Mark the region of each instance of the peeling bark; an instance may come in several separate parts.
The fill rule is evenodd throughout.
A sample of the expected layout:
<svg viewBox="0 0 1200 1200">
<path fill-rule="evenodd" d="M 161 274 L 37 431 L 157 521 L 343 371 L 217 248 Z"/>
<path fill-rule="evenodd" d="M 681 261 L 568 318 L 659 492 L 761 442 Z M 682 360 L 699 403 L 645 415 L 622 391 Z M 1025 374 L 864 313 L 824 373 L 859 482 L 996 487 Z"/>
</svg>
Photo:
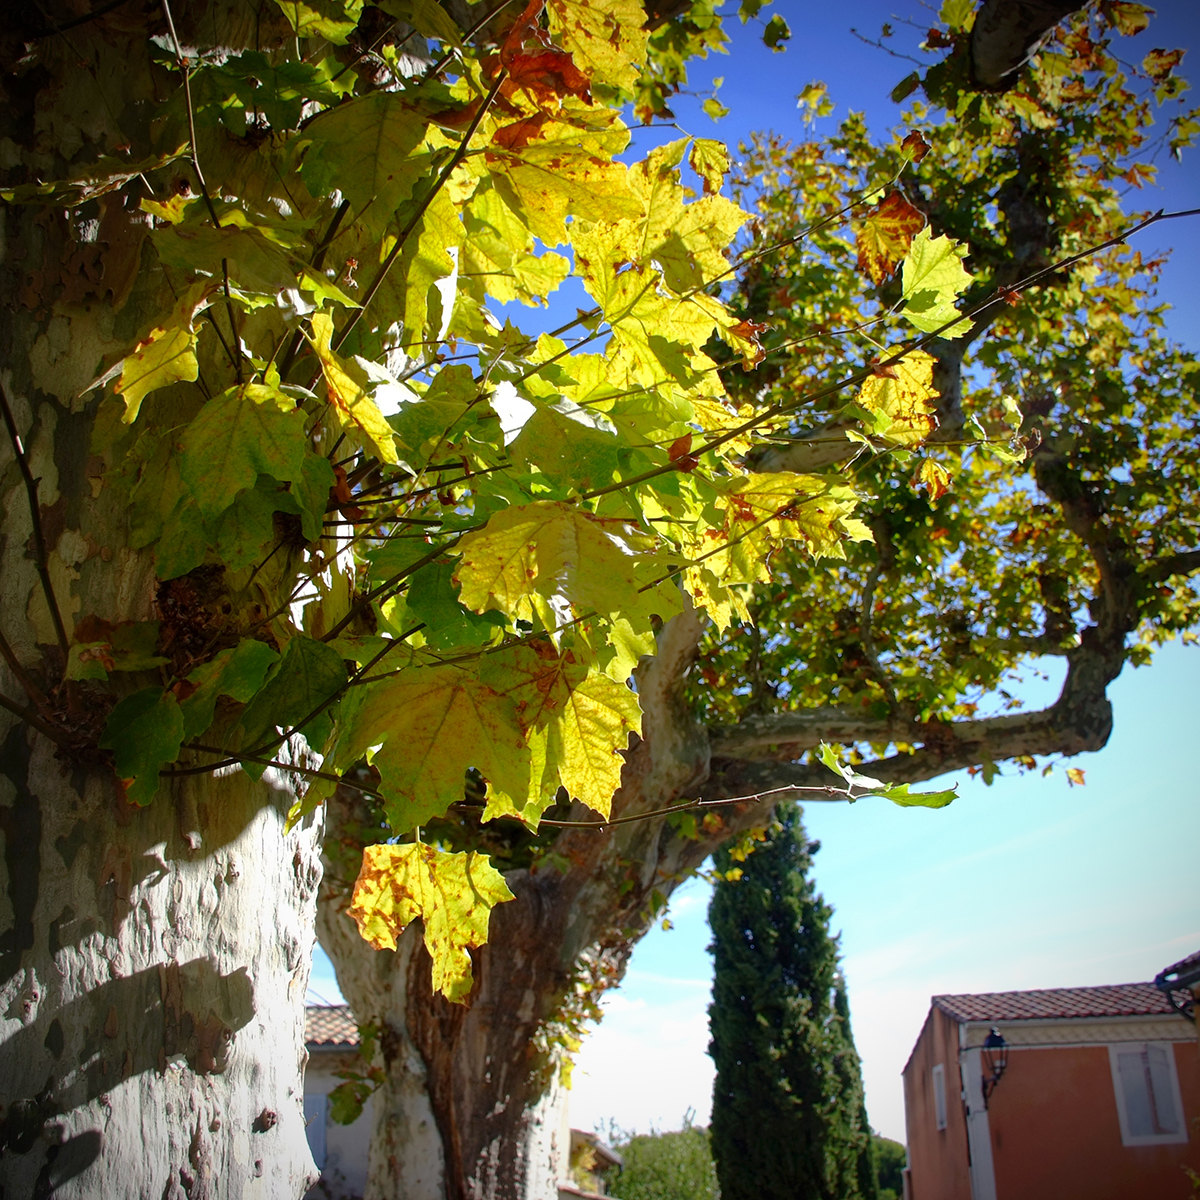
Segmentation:
<svg viewBox="0 0 1200 1200">
<path fill-rule="evenodd" d="M 243 774 L 164 781 L 147 809 L 130 808 L 102 755 L 66 752 L 5 709 L 0 717 L 0 1188 L 5 1197 L 184 1199 L 300 1196 L 316 1177 L 306 1143 L 302 1105 L 303 1015 L 320 860 L 320 819 L 284 835 L 284 816 L 295 795 L 288 781 L 272 773 L 256 784 Z M 90 613 L 112 622 L 155 619 L 155 578 L 150 554 L 129 549 L 124 507 L 91 445 L 100 399 L 83 393 L 104 362 L 126 347 L 150 314 L 149 297 L 133 291 L 146 231 L 143 216 L 113 193 L 76 212 L 0 204 L 0 377 L 35 480 L 46 573 L 66 633 Z M 155 98 L 142 14 L 80 22 L 46 51 L 56 70 L 22 68 L 21 24 L 29 15 L 11 13 L 0 31 L 0 118 L 5 182 L 64 178 L 118 142 L 114 113 L 139 130 Z M 38 530 L 10 437 L 0 428 L 0 629 L 12 651 L 0 668 L 0 694 L 26 704 L 25 683 L 50 696 L 56 721 L 94 747 L 113 696 L 89 683 L 59 687 L 65 662 L 58 629 L 37 569 Z M 157 682 L 153 674 L 130 678 L 129 689 Z"/>
</svg>

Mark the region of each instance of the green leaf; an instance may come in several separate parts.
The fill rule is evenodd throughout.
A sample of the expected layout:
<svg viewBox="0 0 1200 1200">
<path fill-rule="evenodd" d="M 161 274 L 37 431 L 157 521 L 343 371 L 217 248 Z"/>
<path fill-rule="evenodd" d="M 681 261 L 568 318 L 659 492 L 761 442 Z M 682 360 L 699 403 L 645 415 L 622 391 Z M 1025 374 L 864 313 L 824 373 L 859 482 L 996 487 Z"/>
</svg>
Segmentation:
<svg viewBox="0 0 1200 1200">
<path fill-rule="evenodd" d="M 622 444 L 616 436 L 559 411 L 539 407 L 526 423 L 510 448 L 510 454 L 515 461 L 537 467 L 552 483 L 565 492 L 573 489 L 581 492 L 610 483 L 615 476 Z"/>
<path fill-rule="evenodd" d="M 275 0 L 291 25 L 298 38 L 319 38 L 340 46 L 347 42 L 356 27 L 364 5 L 364 0 Z"/>
<path fill-rule="evenodd" d="M 144 807 L 153 799 L 157 790 L 161 768 L 177 759 L 184 736 L 183 716 L 174 695 L 160 687 L 151 687 L 136 692 L 122 700 L 109 715 L 99 747 L 113 751 L 114 768 L 130 802 Z"/>
<path fill-rule="evenodd" d="M 971 277 L 961 263 L 967 252 L 966 246 L 945 236 L 932 237 L 930 227 L 926 226 L 915 235 L 903 263 L 902 292 L 905 304 L 902 314 L 917 328 L 924 332 L 932 332 L 958 316 L 954 301 L 971 283 Z M 947 339 L 964 336 L 972 326 L 968 320 L 961 320 L 939 334 Z"/>
<path fill-rule="evenodd" d="M 910 793 L 908 784 L 893 784 L 876 793 L 902 807 L 943 808 L 958 797 L 956 788 L 929 793 Z"/>
<path fill-rule="evenodd" d="M 218 698 L 223 695 L 242 703 L 249 701 L 261 688 L 267 671 L 280 657 L 267 643 L 245 639 L 235 647 L 221 652 L 208 662 L 194 669 L 186 679 L 196 688 L 180 704 L 184 725 L 184 739 L 191 739 L 208 729 L 212 723 Z"/>
<path fill-rule="evenodd" d="M 434 0 L 379 0 L 379 6 L 383 11 L 407 24 L 424 36 L 434 38 L 453 46 L 462 45 L 462 32 L 444 8 Z"/>
<path fill-rule="evenodd" d="M 312 196 L 324 196 L 336 188 L 352 206 L 355 219 L 375 235 L 383 232 L 399 205 L 411 195 L 414 185 L 431 170 L 428 156 L 416 153 L 426 137 L 426 122 L 400 94 L 392 91 L 376 91 L 322 112 L 305 128 L 300 146 L 305 150 L 299 173 Z"/>
<path fill-rule="evenodd" d="M 395 949 L 398 937 L 414 919 L 422 918 L 424 944 L 433 961 L 433 988 L 454 1003 L 465 1003 L 473 985 L 469 949 L 487 943 L 492 907 L 515 898 L 486 855 L 478 853 L 446 853 L 433 846 L 415 844 L 367 846 L 348 912 L 358 925 L 363 938 L 377 949 Z"/>
<path fill-rule="evenodd" d="M 898 83 L 891 91 L 890 98 L 895 103 L 901 103 L 921 85 L 921 77 L 919 73 L 914 71 Z"/>
<path fill-rule="evenodd" d="M 785 43 L 792 38 L 791 30 L 785 19 L 779 14 L 774 14 L 765 26 L 762 37 L 763 43 L 774 51 L 781 51 L 785 49 Z"/>
<path fill-rule="evenodd" d="M 305 636 L 297 636 L 288 642 L 282 658 L 264 687 L 256 694 L 243 713 L 235 732 L 236 744 L 241 750 L 249 751 L 276 736 L 276 727 L 291 727 L 306 719 L 313 710 L 330 699 L 345 685 L 347 678 L 345 663 L 331 647 Z M 260 764 L 246 763 L 244 769 L 257 779 L 265 768 Z"/>
<path fill-rule="evenodd" d="M 943 0 L 939 18 L 941 22 L 951 29 L 969 32 L 974 23 L 975 10 L 973 0 Z"/>
<path fill-rule="evenodd" d="M 492 641 L 498 628 L 505 625 L 504 619 L 495 613 L 479 615 L 463 606 L 458 600 L 457 589 L 451 582 L 455 564 L 448 559 L 431 563 L 417 571 L 410 577 L 405 606 L 415 619 L 424 623 L 426 643 L 438 650 L 480 647 Z"/>
<path fill-rule="evenodd" d="M 845 781 L 848 789 L 859 789 L 860 795 L 848 797 L 853 800 L 861 798 L 862 794 L 872 795 L 887 799 L 902 807 L 943 808 L 957 798 L 957 788 L 930 793 L 910 793 L 908 784 L 889 784 L 858 773 L 852 768 L 841 764 L 835 751 L 829 744 L 822 742 L 818 748 L 817 754 L 820 761 Z"/>
<path fill-rule="evenodd" d="M 342 1125 L 351 1125 L 361 1116 L 366 1100 L 377 1090 L 378 1085 L 365 1078 L 355 1078 L 345 1080 L 333 1088 L 328 1094 L 330 1120 Z"/>
<path fill-rule="evenodd" d="M 302 478 L 308 450 L 304 413 L 296 408 L 294 400 L 276 387 L 247 383 L 207 402 L 181 437 L 180 472 L 203 516 L 210 521 L 227 509 L 241 490 L 253 487 L 260 473 L 286 483 Z"/>
</svg>

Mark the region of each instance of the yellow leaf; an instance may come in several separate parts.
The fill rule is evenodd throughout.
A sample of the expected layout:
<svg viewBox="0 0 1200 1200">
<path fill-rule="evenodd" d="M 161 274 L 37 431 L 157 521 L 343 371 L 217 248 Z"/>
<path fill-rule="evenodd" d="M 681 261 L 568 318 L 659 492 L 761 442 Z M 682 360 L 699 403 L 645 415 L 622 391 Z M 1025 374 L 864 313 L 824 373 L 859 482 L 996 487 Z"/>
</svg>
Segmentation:
<svg viewBox="0 0 1200 1200">
<path fill-rule="evenodd" d="M 454 1003 L 465 1003 L 472 987 L 472 966 L 468 949 L 484 945 L 488 939 L 491 910 L 496 904 L 515 899 L 501 875 L 486 855 L 478 853 L 446 853 L 433 846 L 415 843 L 367 846 L 348 912 L 358 925 L 362 937 L 377 949 L 395 949 L 399 935 L 418 917 L 422 920 L 424 944 L 433 961 L 432 987 Z"/>
<path fill-rule="evenodd" d="M 1074 767 L 1066 768 L 1066 774 L 1070 785 L 1075 785 L 1084 786 L 1085 782 L 1085 773 L 1083 769 Z"/>
<path fill-rule="evenodd" d="M 559 775 L 569 794 L 606 818 L 610 815 L 612 798 L 619 787 L 624 760 L 619 752 L 627 748 L 629 733 L 641 733 L 641 713 L 636 694 L 624 683 L 616 683 L 603 674 L 591 675 L 570 693 L 564 711 L 551 727 L 551 753 L 555 754 Z"/>
<path fill-rule="evenodd" d="M 483 157 L 492 185 L 506 204 L 547 249 L 575 238 L 574 226 L 569 240 L 564 219 L 570 214 L 589 223 L 636 216 L 641 205 L 630 193 L 627 166 L 612 160 L 628 146 L 629 131 L 604 109 L 578 111 L 564 104 L 563 116 L 575 118 L 574 122 L 537 118 L 537 137 L 526 140 L 505 134 L 510 127 L 499 129 Z"/>
<path fill-rule="evenodd" d="M 454 579 L 461 585 L 460 603 L 479 613 L 495 608 L 512 616 L 529 618 L 534 610 L 533 599 L 562 597 L 581 612 L 616 613 L 631 606 L 637 590 L 632 557 L 620 542 L 621 521 L 604 522 L 573 506 L 557 502 L 536 502 L 508 508 L 492 516 L 485 529 L 466 535 L 456 551 L 463 557 Z"/>
<path fill-rule="evenodd" d="M 548 0 L 547 6 L 550 31 L 571 54 L 575 63 L 592 83 L 632 92 L 646 57 L 646 13 L 636 0 Z"/>
<path fill-rule="evenodd" d="M 863 382 L 858 399 L 859 405 L 874 416 L 872 432 L 904 446 L 916 446 L 937 428 L 938 420 L 930 403 L 938 394 L 932 384 L 933 357 L 924 351 L 914 351 L 898 362 L 883 370 L 887 373 L 873 375 Z"/>
<path fill-rule="evenodd" d="M 924 487 L 931 502 L 935 502 L 948 492 L 951 479 L 949 472 L 934 460 L 928 458 L 923 460 L 913 481 L 914 486 Z"/>
<path fill-rule="evenodd" d="M 148 393 L 181 381 L 195 381 L 198 376 L 198 363 L 195 351 L 197 340 L 194 324 L 195 314 L 206 306 L 208 296 L 215 285 L 201 283 L 188 289 L 163 325 L 155 327 L 124 360 L 114 391 L 124 399 L 126 410 L 122 418 L 125 423 L 132 423 L 137 417 L 142 401 Z"/>
<path fill-rule="evenodd" d="M 705 194 L 713 194 L 720 191 L 729 166 L 729 155 L 726 146 L 718 140 L 700 138 L 695 140 L 689 153 L 689 162 L 695 172 L 701 177 Z"/>
<path fill-rule="evenodd" d="M 394 464 L 399 463 L 393 430 L 365 389 L 365 376 L 352 364 L 341 358 L 331 348 L 333 321 L 329 313 L 318 311 L 310 319 L 314 337 L 309 339 L 320 359 L 330 402 L 344 428 L 353 426 L 365 444 L 383 462 Z"/>
<path fill-rule="evenodd" d="M 480 682 L 473 673 L 453 666 L 409 668 L 375 691 L 361 721 L 352 731 L 346 753 L 354 755 L 379 745 L 371 760 L 380 772 L 385 814 L 393 830 L 398 834 L 425 823 L 463 798 L 465 773 L 472 766 L 507 795 L 524 798 L 530 789 L 530 753 L 513 700 Z"/>
<path fill-rule="evenodd" d="M 177 192 L 166 201 L 162 202 L 147 198 L 141 200 L 139 206 L 141 210 L 173 225 L 179 224 L 184 218 L 186 208 L 197 200 L 197 196 Z"/>
</svg>

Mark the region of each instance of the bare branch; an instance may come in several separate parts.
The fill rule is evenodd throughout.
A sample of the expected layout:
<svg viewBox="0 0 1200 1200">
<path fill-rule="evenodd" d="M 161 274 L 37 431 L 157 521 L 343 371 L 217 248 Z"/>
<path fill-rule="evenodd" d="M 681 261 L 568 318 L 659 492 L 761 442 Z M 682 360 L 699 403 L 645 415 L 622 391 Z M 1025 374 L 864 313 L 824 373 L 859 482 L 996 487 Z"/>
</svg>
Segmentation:
<svg viewBox="0 0 1200 1200">
<path fill-rule="evenodd" d="M 9 711 L 36 730 L 64 749 L 71 749 L 71 743 L 62 732 L 43 720 L 34 712 L 18 704 L 0 693 L 0 707 Z"/>
<path fill-rule="evenodd" d="M 40 514 L 40 506 L 37 493 L 40 480 L 34 479 L 28 463 L 26 452 L 16 426 L 15 420 L 6 390 L 0 384 L 0 409 L 12 443 L 17 463 L 25 485 L 32 521 L 36 552 L 35 564 L 58 640 L 65 661 L 69 654 L 69 641 L 53 589 L 48 567 L 48 554 Z"/>
</svg>

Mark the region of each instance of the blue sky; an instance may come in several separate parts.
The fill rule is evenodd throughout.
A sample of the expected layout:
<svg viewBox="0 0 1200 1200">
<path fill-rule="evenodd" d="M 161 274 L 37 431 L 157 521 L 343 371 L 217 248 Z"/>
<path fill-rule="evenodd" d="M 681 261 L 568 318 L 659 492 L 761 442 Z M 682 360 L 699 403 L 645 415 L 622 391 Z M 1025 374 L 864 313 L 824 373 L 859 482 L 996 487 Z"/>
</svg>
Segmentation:
<svg viewBox="0 0 1200 1200">
<path fill-rule="evenodd" d="M 887 1135 L 904 1140 L 900 1073 L 934 994 L 1143 980 L 1200 946 L 1200 907 L 1194 898 L 1194 848 L 1200 844 L 1200 778 L 1184 757 L 1200 711 L 1200 648 L 1169 644 L 1151 667 L 1126 671 L 1111 689 L 1117 730 L 1105 750 L 1073 760 L 1087 772 L 1085 787 L 1069 787 L 1061 770 L 1048 778 L 1011 772 L 990 786 L 962 777 L 959 800 L 943 811 L 902 810 L 884 802 L 812 805 L 805 811 L 809 833 L 823 842 L 814 867 L 818 885 L 835 909 L 872 1124 Z M 607 1017 L 580 1052 L 571 1104 L 571 1123 L 587 1129 L 613 1118 L 623 1128 L 677 1128 L 689 1107 L 703 1123 L 710 1111 L 712 1066 L 706 1055 L 710 960 L 706 952 L 708 885 L 695 880 L 675 893 L 670 933 L 655 929 L 635 950 L 625 984 L 606 1000 Z M 800 136 L 794 97 L 809 80 L 824 79 L 838 108 L 825 127 L 844 116 L 851 101 L 878 133 L 897 120 L 887 92 L 911 68 L 854 38 L 850 26 L 873 38 L 884 20 L 897 23 L 896 45 L 907 36 L 898 16 L 928 27 L 932 11 L 913 0 L 865 0 L 823 5 L 788 0 L 776 4 L 795 34 L 785 54 L 762 48 L 756 29 L 731 22 L 732 52 L 692 66 L 690 83 L 703 94 L 716 74 L 726 78 L 719 97 L 732 111 L 714 126 L 687 97 L 673 107 L 686 132 L 736 142 L 755 128 Z M 1159 294 L 1172 308 L 1168 325 L 1176 340 L 1200 348 L 1200 219 L 1165 223 L 1139 236 L 1144 253 L 1173 249 Z M 1162 159 L 1160 182 L 1129 199 L 1131 207 L 1180 209 L 1200 206 L 1200 152 L 1178 164 Z M 1189 46 L 1199 27 L 1195 0 L 1168 0 L 1148 32 L 1126 43 L 1126 57 L 1139 61 L 1151 47 Z M 339 1000 L 330 965 L 317 951 L 311 995 Z M 641 133 L 636 144 L 643 150 L 672 134 L 666 130 Z M 1031 681 L 1024 695 L 1035 704 L 1047 688 Z"/>
</svg>

